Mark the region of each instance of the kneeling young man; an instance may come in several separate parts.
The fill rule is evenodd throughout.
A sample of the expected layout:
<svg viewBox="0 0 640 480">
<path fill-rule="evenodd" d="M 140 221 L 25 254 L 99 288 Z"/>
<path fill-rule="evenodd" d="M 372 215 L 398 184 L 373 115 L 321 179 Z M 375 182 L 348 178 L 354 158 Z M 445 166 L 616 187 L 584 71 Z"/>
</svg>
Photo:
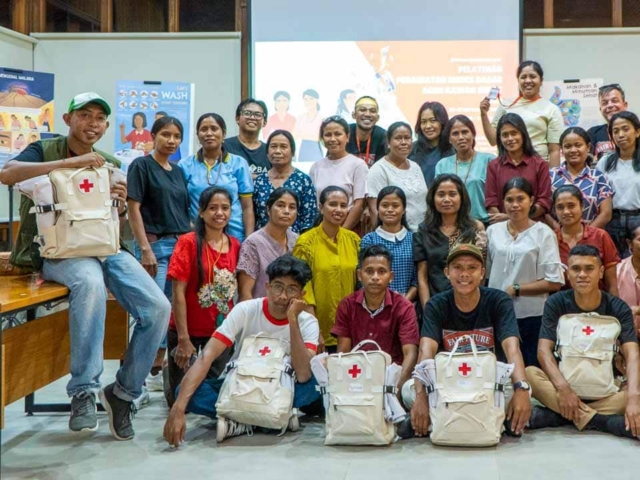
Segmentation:
<svg viewBox="0 0 640 480">
<path fill-rule="evenodd" d="M 640 404 L 639 349 L 630 308 L 621 299 L 599 289 L 599 281 L 603 278 L 604 268 L 597 248 L 586 245 L 578 245 L 570 251 L 568 261 L 568 275 L 572 289 L 559 292 L 550 297 L 545 306 L 538 348 L 538 356 L 542 369 L 531 367 L 526 368 L 526 375 L 532 386 L 533 396 L 548 408 L 535 407 L 530 422 L 530 428 L 556 427 L 572 423 L 580 430 L 593 429 L 631 438 L 640 436 Z M 554 354 L 556 348 L 558 323 L 563 315 L 590 312 L 617 318 L 620 323 L 621 332 L 618 338 L 622 354 L 626 360 L 627 389 L 598 400 L 591 402 L 579 398 L 560 370 Z M 587 326 L 584 335 L 591 335 L 593 331 Z"/>
<path fill-rule="evenodd" d="M 509 434 L 518 436 L 522 433 L 531 413 L 530 386 L 525 380 L 524 362 L 519 346 L 519 331 L 512 300 L 506 293 L 500 290 L 481 286 L 485 275 L 484 258 L 480 249 L 473 245 L 459 244 L 449 252 L 445 272 L 453 288 L 436 295 L 426 304 L 423 316 L 418 363 L 428 359 L 433 359 L 439 350 L 450 351 L 459 337 L 463 335 L 471 335 L 479 349 L 494 351 L 498 360 L 514 364 L 515 368 L 511 376 L 514 392 L 507 408 L 505 426 Z M 414 380 L 416 396 L 410 415 L 399 430 L 400 437 L 424 436 L 428 434 L 430 421 L 428 399 L 424 385 L 419 380 Z"/>
<path fill-rule="evenodd" d="M 389 285 L 393 279 L 392 264 L 392 253 L 382 245 L 372 245 L 361 251 L 357 276 L 363 288 L 344 298 L 339 304 L 336 315 L 336 322 L 331 331 L 332 335 L 338 338 L 337 353 L 350 352 L 353 347 L 364 340 L 372 340 L 378 343 L 381 349 L 390 355 L 394 363 L 402 366 L 399 387 L 410 378 L 416 363 L 419 339 L 417 319 L 413 304 L 402 295 L 389 289 Z M 364 346 L 363 350 L 370 350 L 372 346 Z"/>
<path fill-rule="evenodd" d="M 305 262 L 290 255 L 285 255 L 273 261 L 267 268 L 267 297 L 242 302 L 236 305 L 206 345 L 200 356 L 186 374 L 179 388 L 179 392 L 164 427 L 164 438 L 176 448 L 184 440 L 186 429 L 185 410 L 215 419 L 217 415 L 215 406 L 225 378 L 205 379 L 212 364 L 226 349 L 237 345 L 231 361 L 237 360 L 244 338 L 263 333 L 275 338 L 281 338 L 290 342 L 291 362 L 296 378 L 293 407 L 298 408 L 308 405 L 319 398 L 320 394 L 315 389 L 316 383 L 311 371 L 310 362 L 316 353 L 319 336 L 319 326 L 316 318 L 303 311 L 306 305 L 302 299 L 305 285 L 311 280 L 312 272 Z M 227 431 L 236 435 L 247 432 L 246 426 L 227 419 Z"/>
</svg>

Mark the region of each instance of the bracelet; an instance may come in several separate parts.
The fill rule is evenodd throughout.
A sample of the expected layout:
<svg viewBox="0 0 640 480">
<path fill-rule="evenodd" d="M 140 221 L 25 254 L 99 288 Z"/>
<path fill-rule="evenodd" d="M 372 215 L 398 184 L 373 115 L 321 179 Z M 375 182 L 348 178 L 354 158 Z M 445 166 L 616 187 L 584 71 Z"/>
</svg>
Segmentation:
<svg viewBox="0 0 640 480">
<path fill-rule="evenodd" d="M 128 212 L 128 206 L 125 205 L 125 210 L 124 208 L 123 212 L 119 213 L 119 217 L 121 218 L 125 216 Z"/>
</svg>

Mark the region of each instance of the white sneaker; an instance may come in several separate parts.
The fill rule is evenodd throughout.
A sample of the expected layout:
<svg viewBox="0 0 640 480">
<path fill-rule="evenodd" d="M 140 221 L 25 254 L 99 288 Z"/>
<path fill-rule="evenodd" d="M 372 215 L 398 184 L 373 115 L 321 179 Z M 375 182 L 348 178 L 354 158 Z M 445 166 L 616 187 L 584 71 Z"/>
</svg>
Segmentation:
<svg viewBox="0 0 640 480">
<path fill-rule="evenodd" d="M 137 410 L 138 410 L 150 403 L 150 397 L 148 389 L 146 386 L 142 386 L 142 394 L 137 398 L 133 400 L 133 402 Z"/>
<path fill-rule="evenodd" d="M 145 381 L 145 384 L 148 390 L 154 392 L 158 391 L 162 392 L 164 389 L 162 370 L 155 375 L 149 373 Z"/>
<path fill-rule="evenodd" d="M 298 409 L 294 408 L 293 410 L 292 408 L 292 415 L 290 419 L 289 420 L 288 429 L 293 432 L 295 432 L 299 430 L 300 426 L 298 414 Z"/>
<path fill-rule="evenodd" d="M 221 443 L 225 438 L 229 437 L 236 436 L 247 433 L 249 437 L 253 435 L 253 428 L 252 426 L 236 422 L 222 417 L 218 417 L 217 423 L 216 434 L 216 439 L 218 443 Z"/>
</svg>

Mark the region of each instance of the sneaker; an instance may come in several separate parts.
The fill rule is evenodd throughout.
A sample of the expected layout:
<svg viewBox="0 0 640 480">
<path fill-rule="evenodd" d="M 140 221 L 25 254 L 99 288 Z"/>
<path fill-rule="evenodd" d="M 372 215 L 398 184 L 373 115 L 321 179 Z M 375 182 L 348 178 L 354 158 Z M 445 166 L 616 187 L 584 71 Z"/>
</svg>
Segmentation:
<svg viewBox="0 0 640 480">
<path fill-rule="evenodd" d="M 160 370 L 155 376 L 149 373 L 145 381 L 145 384 L 149 392 L 160 392 L 164 391 L 163 373 Z"/>
<path fill-rule="evenodd" d="M 113 391 L 115 383 L 113 383 L 101 390 L 99 394 L 101 402 L 109 417 L 109 423 L 111 432 L 117 440 L 129 440 L 133 438 L 135 434 L 131 421 L 137 411 L 134 402 L 125 401 L 115 396 Z"/>
<path fill-rule="evenodd" d="M 71 401 L 71 414 L 69 422 L 69 429 L 74 432 L 83 432 L 96 431 L 98 427 L 97 409 L 95 393 L 87 392 L 81 392 L 81 393 L 74 395 Z"/>
<path fill-rule="evenodd" d="M 294 408 L 293 410 L 292 408 L 292 415 L 290 419 L 289 420 L 288 429 L 293 432 L 299 431 L 300 425 L 298 414 L 298 409 Z"/>
<path fill-rule="evenodd" d="M 512 419 L 505 419 L 503 426 L 504 426 L 504 434 L 510 437 L 518 438 L 522 438 L 522 433 L 517 434 L 513 431 L 512 426 Z"/>
<path fill-rule="evenodd" d="M 415 433 L 411 421 L 411 417 L 408 413 L 405 418 L 401 421 L 395 424 L 396 426 L 396 433 L 400 439 L 409 439 L 414 437 Z"/>
<path fill-rule="evenodd" d="M 235 436 L 241 435 L 245 433 L 249 436 L 253 436 L 253 428 L 252 426 L 236 422 L 222 417 L 218 417 L 217 423 L 216 434 L 216 439 L 218 443 L 221 443 L 225 438 Z"/>
<path fill-rule="evenodd" d="M 634 436 L 631 430 L 627 430 L 626 428 L 624 415 L 610 415 L 596 414 L 586 426 L 587 430 L 594 430 L 606 433 L 609 433 L 619 437 L 623 437 L 640 440 L 640 438 Z"/>
<path fill-rule="evenodd" d="M 566 419 L 561 415 L 545 407 L 533 406 L 527 429 L 555 428 L 572 424 L 572 422 Z"/>
<path fill-rule="evenodd" d="M 150 396 L 148 390 L 146 386 L 142 386 L 142 394 L 137 398 L 133 400 L 133 402 L 137 410 L 141 409 L 142 408 L 150 403 Z"/>
</svg>

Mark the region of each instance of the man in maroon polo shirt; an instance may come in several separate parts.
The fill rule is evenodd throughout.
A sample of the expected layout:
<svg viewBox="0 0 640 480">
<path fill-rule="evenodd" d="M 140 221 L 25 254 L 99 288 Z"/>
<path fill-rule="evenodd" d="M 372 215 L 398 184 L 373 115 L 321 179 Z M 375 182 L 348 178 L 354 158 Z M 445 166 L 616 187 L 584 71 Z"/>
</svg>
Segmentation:
<svg viewBox="0 0 640 480">
<path fill-rule="evenodd" d="M 394 363 L 403 366 L 399 385 L 403 385 L 411 376 L 417 360 L 419 337 L 417 318 L 413 304 L 400 294 L 389 289 L 389 285 L 393 278 L 393 273 L 391 269 L 392 253 L 382 245 L 373 245 L 361 250 L 357 275 L 363 288 L 346 297 L 340 302 L 336 314 L 336 322 L 330 333 L 338 339 L 337 353 L 350 352 L 353 347 L 363 340 L 372 340 L 378 343 L 381 349 L 390 355 Z M 365 345 L 362 350 L 373 349 L 373 345 Z"/>
</svg>

